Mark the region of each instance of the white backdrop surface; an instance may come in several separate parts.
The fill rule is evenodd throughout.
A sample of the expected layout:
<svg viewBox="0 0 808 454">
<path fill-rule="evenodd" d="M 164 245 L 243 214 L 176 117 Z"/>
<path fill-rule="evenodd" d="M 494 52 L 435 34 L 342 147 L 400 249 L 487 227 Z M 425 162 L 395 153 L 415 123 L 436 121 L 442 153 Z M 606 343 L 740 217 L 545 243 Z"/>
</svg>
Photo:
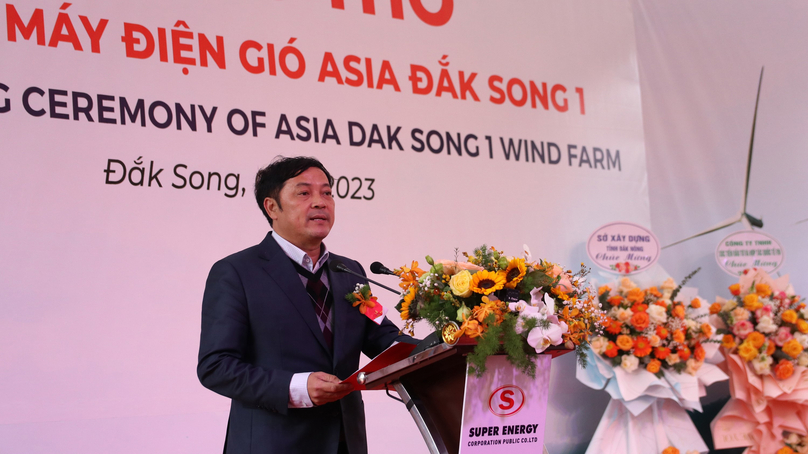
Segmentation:
<svg viewBox="0 0 808 454">
<path fill-rule="evenodd" d="M 429 13 L 453 4 L 448 22 L 438 26 L 426 24 L 405 1 L 401 19 L 393 18 L 395 2 L 375 1 L 375 14 L 363 14 L 361 2 L 348 0 L 342 10 L 326 2 L 82 2 L 72 4 L 40 0 L 8 2 L 0 14 L 1 105 L 9 108 L 0 114 L 0 306 L 0 445 L 8 453 L 164 452 L 212 453 L 221 451 L 229 401 L 200 387 L 195 374 L 201 298 L 207 270 L 216 259 L 259 242 L 268 228 L 251 195 L 253 173 L 277 155 L 315 155 L 339 178 L 336 224 L 327 241 L 329 249 L 367 263 L 377 259 L 395 267 L 426 255 L 450 258 L 455 247 L 468 251 L 485 242 L 516 255 L 526 243 L 535 255 L 575 267 L 585 259 L 584 242 L 594 228 L 616 219 L 650 225 L 639 77 L 631 6 L 623 2 L 421 2 Z M 553 362 L 546 442 L 553 453 L 583 450 L 598 421 L 593 409 L 608 398 L 573 381 L 574 359 L 570 354 Z M 366 392 L 370 452 L 426 452 L 405 408 L 382 395 Z M 332 53 L 342 78 L 353 77 L 342 63 L 349 54 L 360 59 L 352 71 L 363 71 L 369 58 L 376 87 L 341 85 L 335 77 L 319 78 L 326 53 Z M 291 41 L 307 63 L 301 78 L 288 78 L 277 61 L 276 76 L 267 73 L 268 42 L 277 56 Z M 144 26 L 155 39 L 154 53 L 144 60 L 126 55 L 126 23 Z M 328 119 L 341 142 L 293 139 L 298 117 L 318 118 L 320 140 Z M 211 172 L 238 177 L 238 191 L 192 188 Z M 265 125 L 242 135 L 232 132 L 226 119 L 236 108 Z M 410 65 L 424 66 L 434 78 L 430 95 L 413 94 Z M 369 135 L 376 124 L 383 140 L 351 147 L 349 121 L 361 124 Z M 510 141 L 544 147 L 546 162 L 502 150 Z M 225 54 L 222 61 L 201 66 L 200 33 Z M 145 127 L 128 117 L 121 125 L 121 98 L 131 106 L 143 99 Z M 459 98 L 461 70 L 478 98 L 455 99 L 441 69 L 446 69 Z M 531 80 L 550 97 L 547 108 L 521 96 Z M 469 138 L 471 154 L 437 147 L 447 136 Z M 257 43 L 244 57 L 249 67 L 264 59 L 264 73 L 250 74 L 239 55 L 240 46 L 250 39 Z M 118 185 L 121 166 L 145 168 L 145 184 L 137 187 L 138 171 Z M 498 92 L 489 85 L 492 75 L 503 78 L 494 87 L 512 86 L 511 99 L 497 104 Z M 197 113 L 197 129 L 177 120 L 177 105 Z M 419 150 L 415 129 L 434 132 L 430 148 Z M 288 118 L 293 134 L 276 134 L 282 114 Z M 387 126 L 398 133 L 401 148 L 387 141 Z M 84 22 L 99 34 L 95 53 Z M 145 34 L 133 34 L 141 40 L 129 53 L 145 51 Z M 166 30 L 165 61 L 161 61 L 160 28 Z M 200 108 L 208 115 L 217 108 L 207 133 Z M 379 294 L 386 307 L 395 305 L 395 297 Z M 185 187 L 173 169 L 186 178 L 200 171 Z M 150 169 L 163 172 L 148 186 Z M 386 60 L 388 84 L 379 85 Z"/>
</svg>

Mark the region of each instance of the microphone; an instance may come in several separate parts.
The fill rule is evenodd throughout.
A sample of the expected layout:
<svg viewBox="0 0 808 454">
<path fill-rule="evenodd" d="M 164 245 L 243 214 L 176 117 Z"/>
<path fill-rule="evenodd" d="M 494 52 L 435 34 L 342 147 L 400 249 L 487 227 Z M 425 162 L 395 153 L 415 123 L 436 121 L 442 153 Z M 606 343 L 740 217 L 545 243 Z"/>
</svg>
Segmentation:
<svg viewBox="0 0 808 454">
<path fill-rule="evenodd" d="M 372 280 L 361 274 L 354 272 L 348 268 L 345 264 L 339 261 L 335 260 L 329 260 L 328 265 L 329 269 L 334 272 L 342 272 L 350 274 L 360 278 L 371 283 L 375 284 L 383 288 L 396 294 L 396 295 L 400 295 L 400 291 L 393 289 L 373 280 Z"/>
<path fill-rule="evenodd" d="M 370 270 L 375 274 L 396 275 L 393 271 L 385 266 L 381 263 L 377 261 L 374 261 L 370 266 Z"/>
</svg>

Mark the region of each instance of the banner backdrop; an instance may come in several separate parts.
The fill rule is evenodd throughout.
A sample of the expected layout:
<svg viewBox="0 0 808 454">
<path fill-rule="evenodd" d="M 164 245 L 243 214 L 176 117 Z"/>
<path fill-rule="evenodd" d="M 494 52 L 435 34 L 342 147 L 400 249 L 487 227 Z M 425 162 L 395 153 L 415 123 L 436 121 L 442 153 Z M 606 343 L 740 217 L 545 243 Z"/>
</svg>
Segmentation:
<svg viewBox="0 0 808 454">
<path fill-rule="evenodd" d="M 584 240 L 600 225 L 618 219 L 650 227 L 640 96 L 631 8 L 624 2 L 454 2 L 450 0 L 339 0 L 311 2 L 63 2 L 19 0 L 4 4 L 0 12 L 0 161 L 0 305 L 0 437 L 4 452 L 165 452 L 212 453 L 221 451 L 229 401 L 202 388 L 195 376 L 201 297 L 207 272 L 215 260 L 261 241 L 268 227 L 251 194 L 255 171 L 278 155 L 312 155 L 322 160 L 336 178 L 337 221 L 326 245 L 366 264 L 379 259 L 392 268 L 422 257 L 448 258 L 486 242 L 517 256 L 527 243 L 533 254 L 574 267 L 585 259 Z M 591 404 L 607 400 L 572 380 L 574 358 L 570 355 L 554 362 L 545 442 L 552 452 L 585 444 L 598 422 Z M 405 409 L 381 394 L 366 393 L 371 452 L 426 452 Z M 377 292 L 385 307 L 393 307 L 397 297 Z"/>
</svg>

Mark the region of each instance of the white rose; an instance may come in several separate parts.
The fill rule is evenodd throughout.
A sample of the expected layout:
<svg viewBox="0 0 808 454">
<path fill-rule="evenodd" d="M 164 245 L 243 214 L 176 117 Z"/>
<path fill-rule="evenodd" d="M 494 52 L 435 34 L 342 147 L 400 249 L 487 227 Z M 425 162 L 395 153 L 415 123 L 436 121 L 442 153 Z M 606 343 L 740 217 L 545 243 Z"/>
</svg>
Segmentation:
<svg viewBox="0 0 808 454">
<path fill-rule="evenodd" d="M 804 367 L 808 366 L 808 353 L 804 352 L 797 357 L 797 361 L 798 365 Z"/>
<path fill-rule="evenodd" d="M 622 361 L 621 365 L 626 371 L 630 373 L 637 369 L 639 364 L 639 359 L 633 355 L 629 355 L 622 356 Z"/>
<path fill-rule="evenodd" d="M 808 335 L 799 332 L 795 333 L 794 333 L 793 337 L 797 340 L 804 349 L 808 347 Z"/>
<path fill-rule="evenodd" d="M 660 306 L 656 305 L 652 305 L 647 309 L 647 313 L 649 318 L 652 323 L 661 324 L 665 323 L 667 320 L 667 316 L 666 309 Z"/>
<path fill-rule="evenodd" d="M 590 346 L 595 353 L 599 355 L 603 354 L 607 348 L 608 344 L 608 339 L 602 336 L 597 336 L 590 341 Z"/>
<path fill-rule="evenodd" d="M 773 361 L 772 357 L 765 355 L 760 355 L 751 362 L 754 370 L 758 375 L 762 375 L 766 374 L 770 372 L 770 367 Z"/>
<path fill-rule="evenodd" d="M 626 322 L 630 320 L 633 315 L 633 312 L 629 309 L 619 309 L 617 315 L 617 319 L 622 322 Z"/>
<path fill-rule="evenodd" d="M 696 330 L 700 329 L 700 323 L 692 319 L 685 319 L 685 324 L 689 330 Z"/>
<path fill-rule="evenodd" d="M 731 299 L 726 301 L 722 307 L 722 311 L 727 312 L 731 311 L 732 310 L 737 307 L 737 302 L 733 299 Z"/>
<path fill-rule="evenodd" d="M 803 319 L 808 319 L 808 306 L 806 306 L 806 307 L 800 310 L 801 314 L 803 315 Z"/>
<path fill-rule="evenodd" d="M 756 330 L 760 332 L 765 334 L 769 334 L 777 331 L 778 327 L 773 321 L 772 316 L 764 316 L 758 319 L 758 323 L 756 326 Z"/>
<path fill-rule="evenodd" d="M 788 436 L 784 438 L 785 443 L 789 444 L 794 445 L 798 444 L 800 442 L 800 438 L 798 434 L 791 432 L 790 432 Z"/>
<path fill-rule="evenodd" d="M 667 299 L 672 295 L 673 291 L 677 286 L 675 282 L 672 278 L 667 278 L 663 283 L 660 287 L 659 287 L 663 294 L 663 298 Z"/>
<path fill-rule="evenodd" d="M 666 357 L 666 362 L 671 366 L 680 362 L 680 358 L 679 358 L 678 354 L 670 354 L 670 355 Z"/>
<path fill-rule="evenodd" d="M 627 277 L 623 277 L 620 282 L 619 291 L 623 293 L 626 293 L 633 289 L 637 287 L 637 285 Z"/>
<path fill-rule="evenodd" d="M 700 368 L 702 366 L 703 362 L 698 361 L 691 357 L 687 361 L 687 365 L 686 372 L 691 375 L 695 376 L 697 372 Z"/>
<path fill-rule="evenodd" d="M 615 306 L 610 309 L 607 315 L 612 318 L 617 320 L 617 316 L 620 310 L 620 308 Z"/>
</svg>

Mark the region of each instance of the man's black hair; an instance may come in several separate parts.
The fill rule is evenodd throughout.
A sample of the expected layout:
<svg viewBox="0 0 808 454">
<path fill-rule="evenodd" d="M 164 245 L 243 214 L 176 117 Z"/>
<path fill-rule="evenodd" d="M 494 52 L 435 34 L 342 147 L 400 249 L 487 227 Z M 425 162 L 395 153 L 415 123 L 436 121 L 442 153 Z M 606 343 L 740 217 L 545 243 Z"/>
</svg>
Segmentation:
<svg viewBox="0 0 808 454">
<path fill-rule="evenodd" d="M 278 205 L 282 210 L 281 202 L 279 196 L 281 189 L 286 181 L 299 175 L 312 167 L 320 169 L 327 177 L 329 184 L 333 186 L 334 179 L 321 162 L 315 158 L 311 157 L 290 157 L 278 156 L 268 165 L 257 172 L 255 180 L 255 187 L 254 191 L 257 203 L 261 211 L 267 219 L 272 227 L 273 222 L 269 215 L 264 208 L 264 200 L 268 197 L 274 199 Z"/>
</svg>

